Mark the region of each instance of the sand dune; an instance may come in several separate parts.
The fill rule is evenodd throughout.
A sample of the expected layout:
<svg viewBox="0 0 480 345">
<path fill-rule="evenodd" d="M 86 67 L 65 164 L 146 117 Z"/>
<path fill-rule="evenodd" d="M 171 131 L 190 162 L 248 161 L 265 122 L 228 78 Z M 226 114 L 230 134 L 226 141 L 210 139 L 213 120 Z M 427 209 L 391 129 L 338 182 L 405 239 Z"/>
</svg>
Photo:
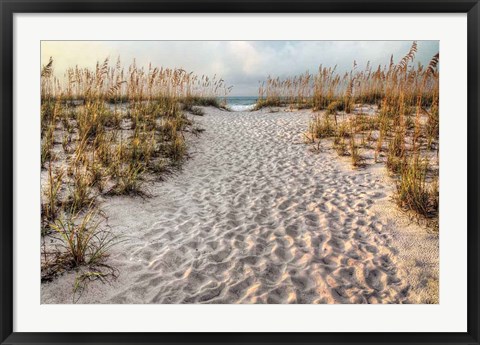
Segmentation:
<svg viewBox="0 0 480 345">
<path fill-rule="evenodd" d="M 78 303 L 438 303 L 438 236 L 409 221 L 390 200 L 392 184 L 384 174 L 381 167 L 353 170 L 334 153 L 326 149 L 319 153 L 311 152 L 303 142 L 302 134 L 307 128 L 310 111 L 286 112 L 227 112 L 205 107 L 206 115 L 194 119 L 206 131 L 196 138 L 191 138 L 191 158 L 175 176 L 149 186 L 150 198 L 117 197 L 103 200 L 102 208 L 108 216 L 108 224 L 116 234 L 124 236 L 125 241 L 115 247 L 108 262 L 119 269 L 120 277 L 110 284 L 92 283 L 79 299 Z M 42 303 L 71 303 L 74 272 L 42 285 Z"/>
</svg>

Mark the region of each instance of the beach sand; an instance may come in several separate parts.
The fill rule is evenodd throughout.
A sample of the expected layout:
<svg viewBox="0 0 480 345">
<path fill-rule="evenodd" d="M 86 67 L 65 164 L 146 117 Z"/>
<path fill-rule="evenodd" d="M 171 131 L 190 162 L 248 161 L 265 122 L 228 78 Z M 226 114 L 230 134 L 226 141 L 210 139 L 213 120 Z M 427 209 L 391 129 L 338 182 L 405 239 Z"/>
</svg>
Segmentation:
<svg viewBox="0 0 480 345">
<path fill-rule="evenodd" d="M 206 130 L 198 136 L 189 138 L 191 157 L 180 171 L 162 181 L 145 186 L 151 197 L 118 197 L 104 198 L 100 205 L 108 218 L 106 222 L 114 234 L 122 236 L 123 241 L 111 249 L 107 263 L 118 269 L 119 279 L 104 283 L 99 281 L 91 282 L 78 298 L 77 303 L 438 303 L 439 256 L 438 249 L 438 235 L 410 220 L 391 200 L 394 184 L 382 164 L 354 170 L 327 145 L 318 152 L 313 152 L 304 142 L 303 134 L 307 129 L 311 111 L 284 111 L 229 112 L 205 107 L 205 116 L 193 118 L 198 125 Z M 41 303 L 72 303 L 72 291 L 77 273 L 71 271 L 41 286 Z"/>
</svg>

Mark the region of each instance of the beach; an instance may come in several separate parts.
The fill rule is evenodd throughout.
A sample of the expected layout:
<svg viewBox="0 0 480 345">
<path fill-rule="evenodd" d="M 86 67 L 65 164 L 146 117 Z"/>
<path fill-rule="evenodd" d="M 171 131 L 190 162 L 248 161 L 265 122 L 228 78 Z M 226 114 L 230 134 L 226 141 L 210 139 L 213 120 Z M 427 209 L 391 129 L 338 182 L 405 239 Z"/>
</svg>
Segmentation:
<svg viewBox="0 0 480 345">
<path fill-rule="evenodd" d="M 304 141 L 313 110 L 264 109 L 256 111 L 231 112 L 212 107 L 203 107 L 204 116 L 194 116 L 194 122 L 205 131 L 197 135 L 186 135 L 189 158 L 181 168 L 163 179 L 146 184 L 146 196 L 101 196 L 99 202 L 106 219 L 103 225 L 122 240 L 111 248 L 106 262 L 118 271 L 118 278 L 105 281 L 94 280 L 72 298 L 72 291 L 78 272 L 69 271 L 49 282 L 42 283 L 41 302 L 45 304 L 86 303 L 328 303 L 439 303 L 438 285 L 439 273 L 438 234 L 408 217 L 391 199 L 395 185 L 382 164 L 354 169 L 327 144 L 314 151 Z"/>
</svg>

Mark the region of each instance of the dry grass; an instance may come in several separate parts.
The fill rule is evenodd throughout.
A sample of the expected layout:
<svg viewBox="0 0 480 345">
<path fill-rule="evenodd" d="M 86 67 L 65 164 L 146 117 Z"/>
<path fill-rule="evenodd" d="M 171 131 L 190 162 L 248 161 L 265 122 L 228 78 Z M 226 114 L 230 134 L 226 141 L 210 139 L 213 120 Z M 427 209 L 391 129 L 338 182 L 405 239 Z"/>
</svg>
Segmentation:
<svg viewBox="0 0 480 345">
<path fill-rule="evenodd" d="M 395 199 L 400 206 L 407 210 L 413 211 L 425 217 L 429 217 L 436 216 L 438 212 L 439 201 L 438 178 L 434 178 L 432 183 L 427 183 L 428 161 L 422 159 L 417 156 L 415 156 L 405 164 L 401 168 L 399 172 L 399 178 L 396 184 L 396 192 Z"/>
<path fill-rule="evenodd" d="M 358 70 L 355 61 L 351 71 L 342 75 L 337 73 L 335 68 L 327 68 L 320 66 L 318 72 L 314 75 L 308 73 L 283 80 L 269 76 L 259 89 L 259 107 L 266 105 L 288 105 L 292 107 L 311 106 L 315 111 L 326 110 L 314 115 L 309 125 L 308 141 L 314 143 L 325 138 L 333 138 L 334 149 L 342 156 L 350 156 L 353 168 L 365 165 L 366 161 L 359 149 L 373 151 L 373 163 L 382 162 L 398 180 L 395 199 L 400 207 L 411 210 L 424 217 L 431 218 L 438 217 L 438 170 L 433 169 L 428 175 L 426 172 L 431 158 L 430 151 L 435 150 L 438 158 L 439 144 L 439 75 L 438 71 L 439 55 L 435 55 L 426 67 L 414 62 L 418 44 L 414 41 L 410 49 L 397 65 L 391 57 L 389 66 L 372 69 L 369 63 L 363 71 Z M 369 105 L 373 112 L 366 114 L 362 113 L 363 105 Z"/>
<path fill-rule="evenodd" d="M 84 264 L 91 265 L 98 263 L 105 257 L 109 247 L 114 244 L 115 238 L 110 232 L 102 230 L 99 226 L 100 222 L 98 219 L 98 212 L 93 209 L 89 209 L 85 215 L 76 214 L 70 215 L 56 219 L 52 227 L 61 237 L 65 251 L 71 261 L 70 264 L 75 267 L 80 266 Z"/>
<path fill-rule="evenodd" d="M 417 49 L 417 45 L 414 41 L 410 50 L 398 64 L 394 64 L 392 56 L 389 66 L 374 68 L 368 63 L 365 70 L 359 70 L 355 61 L 350 72 L 342 74 L 337 73 L 336 68 L 325 68 L 321 64 L 316 74 L 305 73 L 301 75 L 283 79 L 268 76 L 259 88 L 258 107 L 289 105 L 293 107 L 310 107 L 316 110 L 326 109 L 331 114 L 340 111 L 350 113 L 355 103 L 368 104 L 374 104 L 382 106 L 384 113 L 395 116 L 402 106 L 415 107 L 420 96 L 422 107 L 430 107 L 434 105 L 438 96 L 438 73 L 437 68 L 438 60 L 438 54 L 434 56 L 427 67 L 412 65 Z M 400 93 L 404 94 L 401 100 Z"/>
<path fill-rule="evenodd" d="M 41 125 L 42 203 L 42 234 L 52 234 L 52 228 L 64 244 L 63 250 L 52 256 L 65 264 L 67 255 L 75 263 L 58 265 L 50 263 L 46 269 L 52 274 L 52 267 L 73 267 L 90 264 L 105 253 L 112 242 L 101 237 L 105 232 L 96 225 L 89 226 L 91 209 L 100 195 L 145 195 L 143 187 L 147 181 L 159 178 L 172 169 L 180 166 L 187 156 L 187 144 L 184 132 L 199 132 L 184 110 L 196 115 L 202 115 L 203 111 L 198 105 L 223 107 L 220 98 L 227 96 L 231 88 L 226 86 L 224 80 L 205 76 L 197 76 L 182 69 L 167 69 L 150 66 L 146 69 L 140 68 L 133 64 L 124 69 L 119 59 L 112 67 L 108 58 L 92 70 L 78 67 L 68 69 L 64 81 L 54 76 L 54 62 L 53 58 L 41 70 Z"/>
</svg>

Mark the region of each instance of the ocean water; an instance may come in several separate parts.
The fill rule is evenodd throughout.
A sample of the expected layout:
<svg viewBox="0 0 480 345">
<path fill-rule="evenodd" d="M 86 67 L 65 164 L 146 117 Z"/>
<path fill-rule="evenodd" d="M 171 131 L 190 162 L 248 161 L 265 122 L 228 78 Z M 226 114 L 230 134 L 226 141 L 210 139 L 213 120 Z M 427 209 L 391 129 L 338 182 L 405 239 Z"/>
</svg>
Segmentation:
<svg viewBox="0 0 480 345">
<path fill-rule="evenodd" d="M 230 110 L 235 111 L 249 111 L 254 109 L 257 101 L 257 97 L 243 96 L 239 97 L 227 97 L 226 100 L 227 106 Z"/>
</svg>

